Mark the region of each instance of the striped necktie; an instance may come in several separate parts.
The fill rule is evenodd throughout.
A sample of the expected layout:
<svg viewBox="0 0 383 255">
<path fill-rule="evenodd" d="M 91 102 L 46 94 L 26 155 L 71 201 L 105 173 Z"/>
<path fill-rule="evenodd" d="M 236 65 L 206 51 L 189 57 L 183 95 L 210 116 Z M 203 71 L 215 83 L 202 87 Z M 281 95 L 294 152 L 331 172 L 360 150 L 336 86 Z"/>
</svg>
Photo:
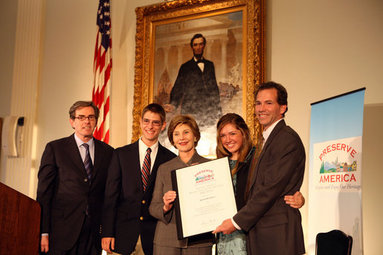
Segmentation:
<svg viewBox="0 0 383 255">
<path fill-rule="evenodd" d="M 90 155 L 89 149 L 89 145 L 86 143 L 85 143 L 81 145 L 86 149 L 86 156 L 85 154 L 84 164 L 89 181 L 91 180 L 92 176 L 93 165 L 92 162 Z"/>
<path fill-rule="evenodd" d="M 145 191 L 148 184 L 150 173 L 151 161 L 150 157 L 151 149 L 150 146 L 148 149 L 147 147 L 146 154 L 144 160 L 144 162 L 141 170 L 142 176 L 143 190 Z"/>
</svg>

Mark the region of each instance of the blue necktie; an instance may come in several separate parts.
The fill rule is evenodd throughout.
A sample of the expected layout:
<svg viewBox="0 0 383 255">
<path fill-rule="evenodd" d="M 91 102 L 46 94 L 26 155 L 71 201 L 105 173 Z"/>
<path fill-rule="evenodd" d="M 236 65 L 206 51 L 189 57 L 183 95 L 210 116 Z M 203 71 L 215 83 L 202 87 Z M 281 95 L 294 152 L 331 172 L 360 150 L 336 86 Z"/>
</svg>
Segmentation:
<svg viewBox="0 0 383 255">
<path fill-rule="evenodd" d="M 86 143 L 84 143 L 83 146 L 85 147 L 86 151 L 85 159 L 84 160 L 84 164 L 89 181 L 91 181 L 93 166 L 89 151 L 89 145 Z"/>
</svg>

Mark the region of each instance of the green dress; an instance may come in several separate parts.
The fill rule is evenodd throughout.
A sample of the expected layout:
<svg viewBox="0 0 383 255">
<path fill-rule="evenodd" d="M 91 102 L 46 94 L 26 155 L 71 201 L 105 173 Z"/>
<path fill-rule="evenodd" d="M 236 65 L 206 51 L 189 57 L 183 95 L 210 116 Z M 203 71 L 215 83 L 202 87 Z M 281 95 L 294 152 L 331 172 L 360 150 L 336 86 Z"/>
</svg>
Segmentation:
<svg viewBox="0 0 383 255">
<path fill-rule="evenodd" d="M 230 234 L 218 233 L 217 252 L 218 255 L 247 255 L 246 244 L 246 237 L 245 233 L 241 230 L 237 230 Z M 237 173 L 235 173 L 232 179 L 235 193 L 237 189 Z M 253 155 L 255 148 L 253 147 L 250 151 L 245 160 L 245 162 L 249 161 Z M 229 160 L 229 163 L 231 171 L 235 167 L 237 160 Z"/>
</svg>

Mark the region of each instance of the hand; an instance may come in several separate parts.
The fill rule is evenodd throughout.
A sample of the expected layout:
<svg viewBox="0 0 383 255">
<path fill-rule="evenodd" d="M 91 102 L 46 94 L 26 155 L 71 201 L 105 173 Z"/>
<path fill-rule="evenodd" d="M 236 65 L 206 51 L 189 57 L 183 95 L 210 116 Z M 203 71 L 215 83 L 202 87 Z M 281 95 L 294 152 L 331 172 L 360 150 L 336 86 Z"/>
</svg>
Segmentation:
<svg viewBox="0 0 383 255">
<path fill-rule="evenodd" d="M 176 107 L 174 105 L 170 104 L 164 104 L 163 106 L 166 113 L 169 113 L 174 112 L 174 111 Z"/>
<path fill-rule="evenodd" d="M 175 201 L 176 197 L 177 196 L 175 191 L 169 191 L 164 194 L 163 199 L 164 204 L 163 209 L 164 213 L 168 212 L 173 206 L 173 202 Z"/>
<path fill-rule="evenodd" d="M 292 207 L 298 209 L 302 207 L 305 203 L 305 200 L 302 194 L 298 191 L 293 195 L 286 195 L 284 198 L 285 202 Z"/>
<path fill-rule="evenodd" d="M 102 249 L 108 252 L 108 253 L 112 253 L 112 250 L 114 250 L 115 240 L 115 238 L 113 237 L 103 237 L 101 241 Z"/>
<path fill-rule="evenodd" d="M 49 237 L 48 235 L 45 235 L 41 236 L 41 244 L 40 242 L 41 248 L 41 252 L 47 253 L 49 250 Z"/>
<path fill-rule="evenodd" d="M 215 234 L 221 232 L 224 234 L 230 234 L 236 230 L 235 226 L 233 224 L 231 219 L 227 219 L 223 221 L 221 225 L 216 228 L 212 233 Z"/>
</svg>

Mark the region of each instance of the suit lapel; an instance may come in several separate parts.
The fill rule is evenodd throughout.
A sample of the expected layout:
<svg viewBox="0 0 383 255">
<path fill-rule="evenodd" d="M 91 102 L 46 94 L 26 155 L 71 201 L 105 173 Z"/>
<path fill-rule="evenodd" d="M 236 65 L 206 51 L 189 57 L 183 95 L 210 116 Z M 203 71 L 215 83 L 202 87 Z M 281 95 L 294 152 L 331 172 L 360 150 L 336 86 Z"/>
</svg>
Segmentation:
<svg viewBox="0 0 383 255">
<path fill-rule="evenodd" d="M 141 169 L 142 166 L 141 165 L 139 151 L 139 143 L 137 140 L 133 145 L 132 151 L 132 155 L 131 160 L 132 158 L 132 163 L 136 165 L 132 167 L 134 168 L 132 169 L 138 169 L 138 175 L 140 183 L 142 184 Z"/>
<path fill-rule="evenodd" d="M 95 178 L 101 165 L 102 161 L 102 157 L 101 142 L 98 140 L 94 138 L 93 137 L 94 141 L 94 147 L 95 145 L 94 152 L 94 160 L 93 158 L 94 165 L 93 169 L 92 178 Z"/>
<path fill-rule="evenodd" d="M 134 164 L 131 169 L 134 171 L 129 171 L 131 176 L 129 177 L 133 179 L 133 180 L 136 179 L 136 183 L 139 183 L 140 185 L 140 189 L 143 193 L 143 187 L 141 173 L 141 167 L 139 151 L 139 142 L 138 140 L 132 144 L 130 145 L 132 146 L 129 152 L 126 156 L 125 160 L 127 161 L 127 165 L 132 164 Z M 125 169 L 121 170 L 124 171 L 124 170 Z"/>
<path fill-rule="evenodd" d="M 78 173 L 81 174 L 82 177 L 86 178 L 86 172 L 85 167 L 82 160 L 80 152 L 73 134 L 69 137 L 68 138 L 68 151 L 71 156 L 71 157 L 73 160 L 73 164 L 82 172 Z"/>
<path fill-rule="evenodd" d="M 256 180 L 257 172 L 258 174 L 259 165 L 268 149 L 268 148 L 277 134 L 279 133 L 282 128 L 286 126 L 285 121 L 282 119 L 274 128 L 263 147 L 258 159 L 254 159 L 256 160 L 254 172 L 252 178 L 251 187 L 253 186 Z"/>
<path fill-rule="evenodd" d="M 284 119 L 282 119 L 274 128 L 270 135 L 266 141 L 264 148 L 266 150 L 280 131 L 280 130 L 286 126 Z"/>
<path fill-rule="evenodd" d="M 155 178 L 157 174 L 157 172 L 159 165 L 163 163 L 163 153 L 164 147 L 160 144 L 158 144 L 158 150 L 155 161 L 153 165 L 153 167 L 149 178 L 149 182 L 148 187 L 154 186 L 155 182 Z M 148 188 L 147 188 L 146 191 L 150 189 Z"/>
<path fill-rule="evenodd" d="M 192 68 L 193 69 L 200 74 L 201 74 L 203 73 L 201 69 L 199 68 L 198 64 L 194 59 L 194 57 L 189 61 Z M 206 62 L 205 65 L 206 67 Z"/>
<path fill-rule="evenodd" d="M 162 161 L 163 151 L 164 149 L 161 144 L 158 144 L 158 150 L 154 164 L 153 163 L 152 173 L 156 173 L 159 166 L 163 160 Z"/>
</svg>

